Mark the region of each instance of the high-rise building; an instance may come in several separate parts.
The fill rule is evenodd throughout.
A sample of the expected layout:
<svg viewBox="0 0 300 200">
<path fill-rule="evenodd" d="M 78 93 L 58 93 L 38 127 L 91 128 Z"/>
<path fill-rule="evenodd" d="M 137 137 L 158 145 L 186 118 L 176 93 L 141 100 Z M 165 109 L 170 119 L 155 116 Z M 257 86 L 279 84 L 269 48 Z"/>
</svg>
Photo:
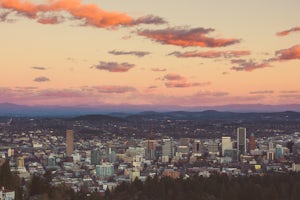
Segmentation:
<svg viewBox="0 0 300 200">
<path fill-rule="evenodd" d="M 226 149 L 224 152 L 224 157 L 231 158 L 231 162 L 236 162 L 237 160 L 237 149 Z"/>
<path fill-rule="evenodd" d="M 66 133 L 66 153 L 67 157 L 69 157 L 73 154 L 74 150 L 74 131 L 72 130 L 67 130 Z"/>
<path fill-rule="evenodd" d="M 156 141 L 157 140 L 147 140 L 146 143 L 147 147 L 146 145 L 146 158 L 149 160 L 153 160 L 155 157 Z"/>
<path fill-rule="evenodd" d="M 284 156 L 283 149 L 282 145 L 277 144 L 275 150 L 275 158 L 278 159 L 282 159 Z"/>
<path fill-rule="evenodd" d="M 170 158 L 174 157 L 173 156 L 173 140 L 171 139 L 165 139 L 163 140 L 162 151 L 162 156 L 168 156 Z"/>
<path fill-rule="evenodd" d="M 91 151 L 91 164 L 94 165 L 99 165 L 100 163 L 100 151 L 96 149 L 95 149 Z"/>
<path fill-rule="evenodd" d="M 247 147 L 246 146 L 246 128 L 240 127 L 238 128 L 237 129 L 237 145 L 238 159 L 241 154 L 245 154 L 246 152 Z"/>
<path fill-rule="evenodd" d="M 271 140 L 269 143 L 269 145 L 268 149 L 270 150 L 274 150 L 274 144 Z"/>
<path fill-rule="evenodd" d="M 96 165 L 96 175 L 101 177 L 102 178 L 109 177 L 114 175 L 114 168 L 113 164 L 109 163 L 103 163 L 100 165 Z"/>
<path fill-rule="evenodd" d="M 223 136 L 225 137 L 222 137 L 222 154 L 224 157 L 224 153 L 226 149 L 228 150 L 232 149 L 232 146 L 231 137 L 225 136 L 227 137 Z"/>
<path fill-rule="evenodd" d="M 192 153 L 197 154 L 202 154 L 204 151 L 204 147 L 200 140 L 194 140 L 192 149 Z"/>
<path fill-rule="evenodd" d="M 24 167 L 24 157 L 22 156 L 20 157 L 18 157 L 17 160 L 17 167 L 20 168 Z"/>
<path fill-rule="evenodd" d="M 190 138 L 180 138 L 179 141 L 179 145 L 182 146 L 189 146 L 190 140 Z"/>
<path fill-rule="evenodd" d="M 296 142 L 293 146 L 292 149 L 292 153 L 295 155 L 300 155 L 300 142 Z"/>
<path fill-rule="evenodd" d="M 249 138 L 249 151 L 256 149 L 256 139 L 253 133 L 252 132 Z"/>
<path fill-rule="evenodd" d="M 213 141 L 209 142 L 207 146 L 207 150 L 209 154 L 219 154 L 219 152 L 218 143 L 217 143 Z"/>
</svg>

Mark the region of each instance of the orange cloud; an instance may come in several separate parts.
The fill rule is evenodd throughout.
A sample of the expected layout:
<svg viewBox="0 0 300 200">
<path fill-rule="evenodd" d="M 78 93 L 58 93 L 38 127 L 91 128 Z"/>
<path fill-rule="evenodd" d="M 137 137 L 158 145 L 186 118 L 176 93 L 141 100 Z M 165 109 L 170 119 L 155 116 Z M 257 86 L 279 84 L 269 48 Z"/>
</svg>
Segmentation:
<svg viewBox="0 0 300 200">
<path fill-rule="evenodd" d="M 250 51 L 243 51 L 234 50 L 230 51 L 208 51 L 204 52 L 194 51 L 185 52 L 183 53 L 176 51 L 169 54 L 167 55 L 173 55 L 179 58 L 188 58 L 193 57 L 210 58 L 215 58 L 224 57 L 226 58 L 239 57 L 243 56 L 250 55 Z"/>
<path fill-rule="evenodd" d="M 15 11 L 28 17 L 34 19 L 41 23 L 46 22 L 51 23 L 60 22 L 53 19 L 48 21 L 43 18 L 41 20 L 39 15 L 51 12 L 60 12 L 64 11 L 69 13 L 74 19 L 84 20 L 84 25 L 106 28 L 120 26 L 129 26 L 141 24 L 158 24 L 167 23 L 161 18 L 153 15 L 149 15 L 135 19 L 128 15 L 124 13 L 114 12 L 109 12 L 101 9 L 95 4 L 82 4 L 80 0 L 48 0 L 48 3 L 42 4 L 34 4 L 29 1 L 13 0 L 0 0 L 1 7 Z"/>
<path fill-rule="evenodd" d="M 232 45 L 240 42 L 240 40 L 239 39 L 231 38 L 218 38 L 208 37 L 207 34 L 214 31 L 214 29 L 210 28 L 207 29 L 203 28 L 197 28 L 189 29 L 182 27 L 176 27 L 174 28 L 169 28 L 158 30 L 139 30 L 138 33 L 141 36 L 143 36 L 151 39 L 162 44 L 167 44 L 179 46 L 184 47 L 194 46 L 203 47 L 222 47 Z"/>
<path fill-rule="evenodd" d="M 38 11 L 39 11 L 36 5 L 28 1 L 10 0 L 0 0 L 0 3 L 1 7 L 8 9 L 11 9 L 27 16 L 28 17 L 35 18 Z"/>
<path fill-rule="evenodd" d="M 235 59 L 231 60 L 232 65 L 233 64 L 237 64 L 237 66 L 234 66 L 230 69 L 237 71 L 249 71 L 247 72 L 253 71 L 253 70 L 262 68 L 271 67 L 270 63 L 275 62 L 287 60 L 300 59 L 300 45 L 296 45 L 294 46 L 289 48 L 276 51 L 275 54 L 277 56 L 264 60 L 260 61 L 262 62 L 257 62 L 253 60 Z"/>
<path fill-rule="evenodd" d="M 300 32 L 300 27 L 293 27 L 293 28 L 286 30 L 276 33 L 277 36 L 286 36 L 293 32 Z"/>
<path fill-rule="evenodd" d="M 283 49 L 276 52 L 277 59 L 280 61 L 281 60 L 287 60 L 296 59 L 300 59 L 300 45 L 296 45 L 292 47 L 287 49 Z"/>
</svg>

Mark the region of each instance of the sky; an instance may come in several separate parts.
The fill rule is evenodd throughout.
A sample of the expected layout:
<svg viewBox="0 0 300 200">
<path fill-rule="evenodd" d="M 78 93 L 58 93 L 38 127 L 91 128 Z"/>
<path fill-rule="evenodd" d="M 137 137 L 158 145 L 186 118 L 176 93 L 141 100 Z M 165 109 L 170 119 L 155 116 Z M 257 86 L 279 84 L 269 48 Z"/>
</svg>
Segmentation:
<svg viewBox="0 0 300 200">
<path fill-rule="evenodd" d="M 162 0 L 15 0 L 0 0 L 0 101 L 25 105 L 55 105 L 68 106 L 83 105 L 87 106 L 114 105 L 146 105 L 213 106 L 231 104 L 300 104 L 300 0 L 253 0 L 249 1 L 233 0 L 220 1 L 216 0 Z"/>
</svg>

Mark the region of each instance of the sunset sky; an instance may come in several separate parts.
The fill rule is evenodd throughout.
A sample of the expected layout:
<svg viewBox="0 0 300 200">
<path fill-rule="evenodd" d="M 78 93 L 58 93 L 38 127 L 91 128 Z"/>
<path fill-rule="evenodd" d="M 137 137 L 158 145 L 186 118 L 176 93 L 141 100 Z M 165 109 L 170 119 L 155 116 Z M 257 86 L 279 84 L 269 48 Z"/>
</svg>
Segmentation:
<svg viewBox="0 0 300 200">
<path fill-rule="evenodd" d="M 300 104 L 300 0 L 253 0 L 249 1 L 233 0 L 222 1 L 218 0 L 151 0 L 0 0 L 0 101 L 25 105 L 86 105 L 93 106 L 111 104 L 152 105 L 207 106 L 230 104 Z"/>
</svg>

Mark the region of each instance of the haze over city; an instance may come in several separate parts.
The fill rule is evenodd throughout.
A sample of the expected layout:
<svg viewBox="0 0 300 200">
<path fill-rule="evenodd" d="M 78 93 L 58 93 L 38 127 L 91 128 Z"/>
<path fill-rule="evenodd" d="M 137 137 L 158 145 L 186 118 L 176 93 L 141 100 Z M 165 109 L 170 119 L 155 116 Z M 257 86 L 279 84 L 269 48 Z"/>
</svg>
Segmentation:
<svg viewBox="0 0 300 200">
<path fill-rule="evenodd" d="M 6 102 L 25 105 L 59 105 L 63 106 L 76 105 L 99 106 L 108 105 L 151 105 L 212 106 L 231 104 L 266 104 L 271 105 L 300 103 L 299 79 L 300 39 L 300 25 L 299 16 L 300 0 L 289 0 L 241 1 L 235 0 L 219 1 L 203 0 L 174 1 L 168 0 L 161 1 L 131 0 L 125 1 L 117 0 L 111 1 L 81 0 L 0 0 L 0 27 L 1 31 L 0 46 L 1 59 L 0 64 L 2 70 L 0 74 L 0 103 Z"/>
</svg>

